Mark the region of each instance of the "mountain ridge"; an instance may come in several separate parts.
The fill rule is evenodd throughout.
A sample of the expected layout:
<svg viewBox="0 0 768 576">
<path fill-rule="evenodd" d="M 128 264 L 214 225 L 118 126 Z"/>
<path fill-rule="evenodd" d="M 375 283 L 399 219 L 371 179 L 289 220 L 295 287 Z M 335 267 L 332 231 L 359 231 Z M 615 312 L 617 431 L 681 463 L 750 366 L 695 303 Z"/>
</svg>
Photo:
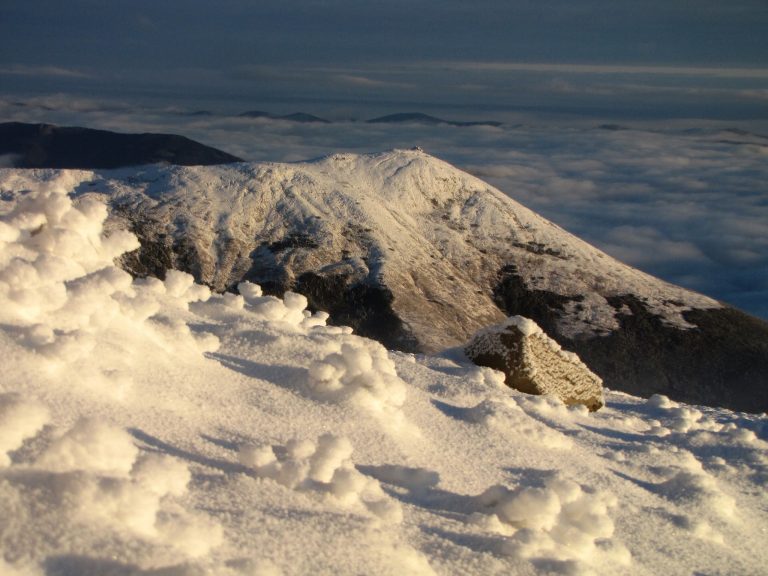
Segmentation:
<svg viewBox="0 0 768 576">
<path fill-rule="evenodd" d="M 305 294 L 313 308 L 327 310 L 335 323 L 351 325 L 358 333 L 377 339 L 391 348 L 414 352 L 431 352 L 463 343 L 475 331 L 515 313 L 532 318 L 566 349 L 573 350 L 611 387 L 643 396 L 661 392 L 681 400 L 758 412 L 768 407 L 764 375 L 768 373 L 768 333 L 763 323 L 707 297 L 661 281 L 617 261 L 522 206 L 488 184 L 416 149 L 368 155 L 336 154 L 315 161 L 295 164 L 247 163 L 214 167 L 147 167 L 141 170 L 81 174 L 76 195 L 95 194 L 110 202 L 112 227 L 132 229 L 141 239 L 142 248 L 122 261 L 125 268 L 136 275 L 162 275 L 167 268 L 181 268 L 217 290 L 233 289 L 240 280 L 251 280 L 275 295 L 291 289 Z"/>
<path fill-rule="evenodd" d="M 78 127 L 63 127 L 45 123 L 35 124 L 9 122 L 0 124 L 0 155 L 9 157 L 13 166 L 21 168 L 36 168 L 107 169 L 164 162 L 182 165 L 207 165 L 240 162 L 240 158 L 179 135 L 150 133 L 132 134 Z"/>
<path fill-rule="evenodd" d="M 469 127 L 482 126 L 498 127 L 503 125 L 503 122 L 488 120 L 457 121 L 445 119 L 420 112 L 400 112 L 360 121 L 367 124 L 417 124 L 435 126 Z M 259 119 L 264 118 L 272 120 L 280 120 L 303 123 L 312 123 L 333 124 L 333 121 L 309 113 L 299 112 L 283 115 L 260 110 L 252 110 L 239 113 L 238 117 Z"/>
<path fill-rule="evenodd" d="M 297 112 L 283 115 L 275 114 L 269 112 L 258 110 L 252 110 L 238 114 L 238 117 L 249 118 L 266 118 L 272 120 L 279 120 L 302 123 L 311 123 L 330 124 L 331 121 L 315 115 L 303 112 Z"/>
<path fill-rule="evenodd" d="M 496 121 L 456 121 L 446 120 L 441 118 L 418 112 L 410 112 L 408 113 L 397 113 L 383 116 L 367 120 L 366 123 L 372 124 L 383 123 L 414 123 L 432 125 L 447 125 L 459 127 L 485 126 L 498 127 L 503 123 Z"/>
</svg>

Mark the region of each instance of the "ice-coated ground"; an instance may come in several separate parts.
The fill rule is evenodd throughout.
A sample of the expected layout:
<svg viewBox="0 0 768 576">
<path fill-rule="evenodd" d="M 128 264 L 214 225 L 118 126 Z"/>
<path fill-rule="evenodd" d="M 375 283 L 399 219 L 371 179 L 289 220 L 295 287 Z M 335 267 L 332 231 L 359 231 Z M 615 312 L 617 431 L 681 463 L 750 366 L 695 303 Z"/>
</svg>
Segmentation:
<svg viewBox="0 0 768 576">
<path fill-rule="evenodd" d="M 592 414 L 548 398 L 527 396 L 503 387 L 501 374 L 464 363 L 458 354 L 419 357 L 386 351 L 381 345 L 325 323 L 326 315 L 305 313 L 306 299 L 290 293 L 282 300 L 263 295 L 256 285 L 243 284 L 238 295 L 213 295 L 183 273 L 136 281 L 111 264 L 116 256 L 137 246 L 130 233 L 102 234 L 106 208 L 94 200 L 70 201 L 71 174 L 61 173 L 31 189 L 6 191 L 0 204 L 0 328 L 0 575 L 152 575 L 156 576 L 318 574 L 761 574 L 768 562 L 765 540 L 768 534 L 768 426 L 766 417 L 678 404 L 658 395 L 647 401 L 609 391 L 605 408 Z"/>
</svg>

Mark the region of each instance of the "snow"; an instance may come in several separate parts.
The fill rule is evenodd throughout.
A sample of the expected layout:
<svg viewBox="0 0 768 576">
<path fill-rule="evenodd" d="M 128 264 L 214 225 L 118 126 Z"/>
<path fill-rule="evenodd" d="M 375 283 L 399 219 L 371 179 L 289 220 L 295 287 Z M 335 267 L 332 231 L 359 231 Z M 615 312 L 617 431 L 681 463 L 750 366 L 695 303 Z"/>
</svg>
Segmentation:
<svg viewBox="0 0 768 576">
<path fill-rule="evenodd" d="M 312 394 L 319 398 L 339 402 L 346 401 L 370 412 L 382 420 L 383 425 L 394 431 L 404 428 L 405 417 L 400 409 L 405 401 L 406 395 L 406 385 L 397 375 L 396 368 L 383 346 L 376 342 L 351 335 L 346 335 L 330 345 L 333 351 L 311 365 L 308 372 L 308 383 Z"/>
<path fill-rule="evenodd" d="M 552 292 L 575 299 L 565 304 L 557 330 L 568 338 L 607 334 L 619 327 L 617 311 L 607 298 L 629 294 L 642 295 L 646 308 L 672 327 L 692 328 L 682 315 L 691 309 L 718 308 L 722 305 L 711 298 L 671 285 L 621 263 L 531 211 L 487 183 L 419 150 L 395 150 L 377 154 L 336 154 L 314 161 L 290 164 L 248 163 L 202 167 L 155 166 L 109 171 L 63 171 L 69 181 L 60 183 L 83 199 L 94 198 L 110 202 L 114 219 L 109 227 L 131 228 L 132 220 L 141 220 L 145 235 L 156 239 L 171 238 L 194 250 L 201 280 L 221 291 L 240 282 L 256 260 L 263 267 L 285 266 L 287 275 L 299 278 L 303 272 L 351 273 L 375 286 L 380 280 L 394 294 L 393 309 L 428 352 L 460 344 L 482 327 L 503 321 L 504 317 L 491 296 L 501 268 L 513 261 L 527 289 Z M 4 189 L 33 188 L 54 172 L 5 169 Z M 298 233 L 310 235 L 316 248 L 292 251 L 289 260 L 264 248 Z M 281 312 L 277 303 L 264 302 L 264 315 Z"/>
<path fill-rule="evenodd" d="M 0 571 L 3 575 L 160 574 L 173 576 L 283 574 L 759 574 L 768 560 L 764 543 L 768 520 L 764 487 L 768 481 L 768 417 L 675 403 L 660 395 L 644 400 L 608 391 L 605 407 L 595 414 L 548 397 L 528 396 L 505 387 L 500 373 L 467 364 L 455 350 L 431 357 L 394 353 L 343 328 L 326 326 L 327 314 L 305 312 L 306 299 L 290 292 L 283 300 L 266 296 L 253 284 L 241 283 L 238 294 L 216 295 L 181 272 L 170 272 L 166 279 L 133 280 L 113 265 L 116 256 L 137 246 L 131 234 L 104 228 L 106 209 L 93 199 L 68 195 L 88 173 L 48 172 L 34 181 L 11 170 L 3 174 L 0 218 L 0 490 Z"/>
</svg>

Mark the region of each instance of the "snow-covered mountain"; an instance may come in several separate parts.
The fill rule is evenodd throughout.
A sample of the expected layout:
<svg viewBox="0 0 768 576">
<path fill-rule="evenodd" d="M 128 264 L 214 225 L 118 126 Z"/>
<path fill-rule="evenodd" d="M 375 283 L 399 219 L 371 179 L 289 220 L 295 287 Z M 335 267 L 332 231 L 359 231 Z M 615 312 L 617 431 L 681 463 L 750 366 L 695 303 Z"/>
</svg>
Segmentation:
<svg viewBox="0 0 768 576">
<path fill-rule="evenodd" d="M 254 283 L 239 284 L 240 294 L 213 294 L 184 273 L 170 270 L 164 278 L 135 279 L 114 265 L 114 258 L 139 246 L 130 232 L 103 229 L 107 207 L 85 190 L 122 186 L 128 197 L 181 199 L 166 180 L 193 182 L 190 201 L 209 214 L 236 214 L 208 184 L 232 181 L 233 197 L 248 197 L 235 177 L 270 167 L 240 166 L 219 170 L 149 170 L 141 174 L 0 171 L 0 358 L 0 573 L 4 576 L 262 576 L 322 574 L 354 575 L 576 574 L 622 575 L 761 574 L 767 565 L 765 487 L 768 476 L 768 421 L 765 416 L 679 404 L 661 395 L 647 401 L 617 392 L 605 393 L 606 406 L 596 413 L 547 397 L 526 395 L 504 386 L 501 373 L 472 365 L 458 355 L 421 356 L 392 351 L 343 327 L 326 325 L 327 315 L 305 311 L 306 298 L 288 291 L 283 300 L 263 295 Z M 272 167 L 300 183 L 341 161 L 330 159 L 308 168 Z M 391 162 L 387 175 L 406 158 L 442 168 L 428 157 L 397 153 L 377 157 Z M 311 193 L 284 200 L 298 211 L 310 205 Z M 524 225 L 546 226 L 532 215 L 519 212 Z M 378 158 L 347 158 L 366 167 Z M 379 274 L 389 274 L 386 258 L 381 258 Z M 275 194 L 285 198 L 289 189 L 275 186 Z M 543 228 L 558 239 L 562 232 Z"/>
<path fill-rule="evenodd" d="M 532 318 L 565 348 L 576 352 L 611 388 L 645 396 L 660 392 L 679 400 L 759 412 L 768 409 L 768 324 L 697 293 L 673 286 L 621 263 L 537 215 L 484 182 L 416 149 L 371 155 L 337 154 L 317 161 L 292 164 L 236 164 L 208 167 L 151 166 L 127 170 L 67 173 L 78 197 L 97 196 L 110 203 L 112 227 L 132 230 L 140 237 L 142 248 L 123 259 L 124 268 L 136 274 L 162 275 L 169 267 L 187 271 L 217 291 L 232 289 L 242 280 L 251 280 L 275 295 L 290 289 L 306 295 L 312 308 L 330 312 L 332 323 L 352 326 L 357 333 L 377 339 L 392 350 L 431 352 L 464 343 L 476 330 L 515 314 Z M 18 171 L 12 176 L 33 185 L 51 173 Z"/>
</svg>

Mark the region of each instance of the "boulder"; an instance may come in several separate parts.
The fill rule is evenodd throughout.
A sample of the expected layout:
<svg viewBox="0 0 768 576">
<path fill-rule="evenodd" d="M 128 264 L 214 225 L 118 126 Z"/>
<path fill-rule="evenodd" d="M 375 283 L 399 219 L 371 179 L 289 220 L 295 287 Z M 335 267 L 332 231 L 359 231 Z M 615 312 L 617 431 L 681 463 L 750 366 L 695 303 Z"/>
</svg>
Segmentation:
<svg viewBox="0 0 768 576">
<path fill-rule="evenodd" d="M 576 354 L 562 350 L 559 344 L 547 336 L 535 322 L 521 316 L 511 316 L 503 323 L 481 330 L 465 345 L 464 350 L 468 357 L 476 364 L 493 368 L 506 374 L 505 383 L 509 386 L 525 393 L 540 395 L 554 395 L 568 405 L 583 404 L 592 412 L 604 405 L 602 380 L 588 369 Z"/>
</svg>

